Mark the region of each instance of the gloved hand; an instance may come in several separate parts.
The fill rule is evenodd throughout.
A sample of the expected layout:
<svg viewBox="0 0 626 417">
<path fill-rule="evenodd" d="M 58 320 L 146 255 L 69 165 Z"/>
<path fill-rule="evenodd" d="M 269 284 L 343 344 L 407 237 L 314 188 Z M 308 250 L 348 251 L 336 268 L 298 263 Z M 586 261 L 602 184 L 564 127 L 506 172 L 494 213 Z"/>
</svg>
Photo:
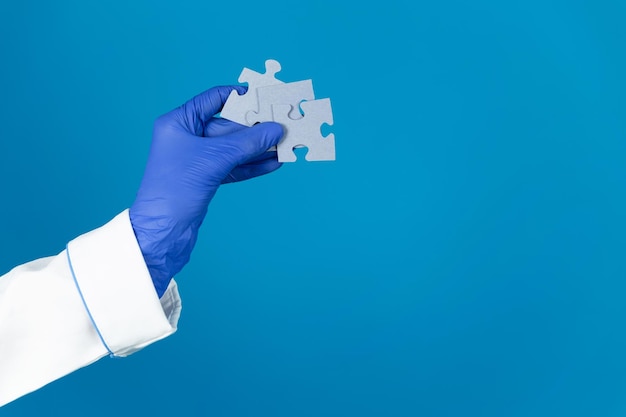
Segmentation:
<svg viewBox="0 0 626 417">
<path fill-rule="evenodd" d="M 272 122 L 260 123 L 250 128 L 215 116 L 222 108 L 233 88 L 243 95 L 247 88 L 243 86 L 223 86 L 210 89 L 170 112 L 158 118 L 155 122 L 151 147 L 147 164 L 139 190 L 130 209 L 130 220 L 159 297 L 163 295 L 172 277 L 181 270 L 188 261 L 209 204 L 220 184 L 248 179 L 274 171 L 280 167 L 276 153 L 266 151 L 278 143 L 284 133 L 281 125 Z"/>
</svg>

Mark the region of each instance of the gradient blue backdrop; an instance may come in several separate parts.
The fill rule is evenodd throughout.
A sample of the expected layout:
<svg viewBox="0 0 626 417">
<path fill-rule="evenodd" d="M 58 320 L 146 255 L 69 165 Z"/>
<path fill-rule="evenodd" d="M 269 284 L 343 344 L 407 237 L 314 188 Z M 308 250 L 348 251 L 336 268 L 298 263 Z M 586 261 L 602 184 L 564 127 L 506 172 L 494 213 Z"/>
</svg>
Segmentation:
<svg viewBox="0 0 626 417">
<path fill-rule="evenodd" d="M 184 305 L 178 333 L 124 360 L 103 359 L 1 409 L 1 416 L 289 416 L 622 416 L 626 414 L 626 68 L 626 7 L 622 1 L 538 0 L 405 2 L 394 0 L 362 5 L 334 1 L 298 2 L 121 1 L 93 2 L 64 0 L 5 2 L 0 6 L 0 268 L 3 273 L 19 263 L 60 252 L 67 241 L 102 224 L 132 203 L 146 161 L 153 119 L 213 85 L 236 83 L 243 66 L 262 71 L 266 58 L 280 60 L 284 82 L 312 78 L 317 97 L 330 97 L 334 108 L 337 162 L 288 164 L 270 176 L 221 188 L 211 205 L 191 262 L 178 277 Z"/>
</svg>

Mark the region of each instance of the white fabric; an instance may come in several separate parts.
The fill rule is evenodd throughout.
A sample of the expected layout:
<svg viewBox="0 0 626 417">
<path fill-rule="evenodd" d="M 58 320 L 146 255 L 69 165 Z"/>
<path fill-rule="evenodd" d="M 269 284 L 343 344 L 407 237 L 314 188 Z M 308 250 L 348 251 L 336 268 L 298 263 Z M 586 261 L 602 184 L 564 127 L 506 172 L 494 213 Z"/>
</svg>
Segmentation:
<svg viewBox="0 0 626 417">
<path fill-rule="evenodd" d="M 181 303 L 176 284 L 173 279 L 163 297 L 159 300 L 132 229 L 127 209 L 104 226 L 83 235 L 68 244 L 67 249 L 56 256 L 39 259 L 17 267 L 0 278 L 0 406 L 12 401 L 109 354 L 109 349 L 115 356 L 126 356 L 175 332 L 181 309 Z"/>
</svg>

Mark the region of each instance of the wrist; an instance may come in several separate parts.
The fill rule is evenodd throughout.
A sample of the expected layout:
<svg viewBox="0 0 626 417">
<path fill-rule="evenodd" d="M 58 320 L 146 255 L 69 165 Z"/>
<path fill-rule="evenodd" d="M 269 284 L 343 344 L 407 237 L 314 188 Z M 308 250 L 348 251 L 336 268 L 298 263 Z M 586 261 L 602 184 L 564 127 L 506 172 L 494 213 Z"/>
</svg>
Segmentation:
<svg viewBox="0 0 626 417">
<path fill-rule="evenodd" d="M 191 252 L 197 239 L 197 227 L 185 226 L 171 218 L 163 216 L 145 216 L 133 205 L 129 211 L 130 219 L 133 230 L 155 288 L 159 297 L 163 295 L 171 280 L 189 261 Z"/>
</svg>

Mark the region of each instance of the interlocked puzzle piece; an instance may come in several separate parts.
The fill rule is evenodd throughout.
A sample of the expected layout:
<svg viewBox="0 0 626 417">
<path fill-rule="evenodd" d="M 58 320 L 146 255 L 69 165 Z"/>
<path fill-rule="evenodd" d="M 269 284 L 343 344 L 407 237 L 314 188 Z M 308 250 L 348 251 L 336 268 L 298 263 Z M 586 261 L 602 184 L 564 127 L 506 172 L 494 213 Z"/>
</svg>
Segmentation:
<svg viewBox="0 0 626 417">
<path fill-rule="evenodd" d="M 323 124 L 333 125 L 333 117 L 330 99 L 315 100 L 311 79 L 295 82 L 285 83 L 275 78 L 275 74 L 281 70 L 280 64 L 274 60 L 266 60 L 265 65 L 267 71 L 263 74 L 244 68 L 238 80 L 241 83 L 248 82 L 248 91 L 241 96 L 235 91 L 231 92 L 221 112 L 221 117 L 244 125 L 251 126 L 257 122 L 274 121 L 282 124 L 285 129 L 285 133 L 281 141 L 276 147 L 279 162 L 295 162 L 297 158 L 292 149 L 300 147 L 307 147 L 308 151 L 305 158 L 308 161 L 320 161 L 335 160 L 335 141 L 334 134 L 330 134 L 326 137 L 322 136 L 320 129 Z M 300 112 L 302 108 L 303 117 Z"/>
<path fill-rule="evenodd" d="M 265 86 L 280 84 L 283 82 L 275 78 L 275 74 L 281 70 L 281 66 L 279 62 L 275 60 L 266 60 L 265 64 L 266 72 L 262 74 L 246 68 L 243 69 L 238 79 L 239 83 L 248 83 L 248 89 L 245 94 L 240 95 L 235 91 L 231 92 L 221 112 L 221 117 L 244 125 L 251 126 L 253 124 L 248 124 L 246 120 L 246 114 L 250 111 L 258 111 L 258 107 L 257 88 Z"/>
<path fill-rule="evenodd" d="M 308 151 L 305 158 L 308 161 L 316 161 L 335 160 L 335 139 L 332 133 L 325 137 L 321 135 L 321 125 L 326 124 L 333 125 L 333 118 L 330 98 L 302 102 L 301 107 L 305 115 L 301 118 L 294 120 L 288 116 L 291 109 L 291 105 L 276 104 L 272 106 L 274 121 L 280 123 L 284 126 L 285 132 L 282 140 L 277 147 L 278 157 L 279 162 L 295 162 L 297 158 L 293 151 L 294 148 L 300 145 L 308 147 Z"/>
<path fill-rule="evenodd" d="M 247 113 L 247 121 L 250 126 L 258 122 L 272 121 L 272 104 L 287 104 L 291 106 L 289 117 L 293 119 L 298 119 L 302 117 L 298 109 L 300 103 L 304 100 L 312 100 L 315 98 L 312 84 L 312 80 L 308 80 L 274 85 L 257 88 L 258 108 L 258 112 L 251 111 Z"/>
</svg>

